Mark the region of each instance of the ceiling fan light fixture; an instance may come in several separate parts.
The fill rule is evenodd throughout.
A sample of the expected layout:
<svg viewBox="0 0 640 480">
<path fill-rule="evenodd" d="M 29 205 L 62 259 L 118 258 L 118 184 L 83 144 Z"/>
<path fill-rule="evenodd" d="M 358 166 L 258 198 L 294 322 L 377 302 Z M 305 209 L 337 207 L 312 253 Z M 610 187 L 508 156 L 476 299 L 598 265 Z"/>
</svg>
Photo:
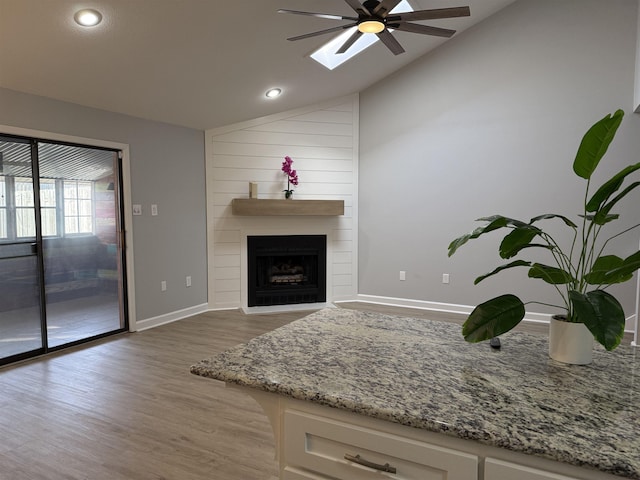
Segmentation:
<svg viewBox="0 0 640 480">
<path fill-rule="evenodd" d="M 92 9 L 83 9 L 76 12 L 74 16 L 74 20 L 81 26 L 90 27 L 98 25 L 102 19 L 102 14 L 96 10 Z"/>
<path fill-rule="evenodd" d="M 270 88 L 265 94 L 266 97 L 272 99 L 278 97 L 280 94 L 281 96 L 282 91 L 280 88 Z"/>
<path fill-rule="evenodd" d="M 383 22 L 376 20 L 367 20 L 358 24 L 358 30 L 362 33 L 378 33 L 382 32 L 385 28 L 385 24 Z"/>
</svg>

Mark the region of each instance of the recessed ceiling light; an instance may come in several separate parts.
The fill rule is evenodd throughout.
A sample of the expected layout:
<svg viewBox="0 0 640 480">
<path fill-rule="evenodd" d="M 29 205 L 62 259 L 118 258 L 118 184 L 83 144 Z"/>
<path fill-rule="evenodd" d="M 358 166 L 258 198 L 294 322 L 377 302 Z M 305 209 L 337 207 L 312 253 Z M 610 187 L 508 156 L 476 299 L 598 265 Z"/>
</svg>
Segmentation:
<svg viewBox="0 0 640 480">
<path fill-rule="evenodd" d="M 283 91 L 279 88 L 271 88 L 273 89 L 269 89 L 265 94 L 267 98 L 275 98 L 279 96 L 282 92 Z"/>
<path fill-rule="evenodd" d="M 79 11 L 74 15 L 74 19 L 79 25 L 88 27 L 97 25 L 101 22 L 102 18 L 101 13 L 96 10 L 92 9 L 84 9 Z"/>
</svg>

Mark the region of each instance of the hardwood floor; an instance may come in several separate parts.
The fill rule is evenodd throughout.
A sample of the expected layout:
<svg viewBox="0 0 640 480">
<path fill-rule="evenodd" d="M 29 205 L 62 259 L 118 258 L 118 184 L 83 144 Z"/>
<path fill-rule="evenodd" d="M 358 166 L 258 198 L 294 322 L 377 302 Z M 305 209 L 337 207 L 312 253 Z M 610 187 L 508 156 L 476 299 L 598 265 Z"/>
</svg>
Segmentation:
<svg viewBox="0 0 640 480">
<path fill-rule="evenodd" d="M 267 419 L 254 401 L 247 396 L 226 388 L 221 383 L 189 374 L 189 365 L 305 315 L 310 312 L 247 316 L 237 311 L 207 313 L 140 333 L 119 335 L 85 346 L 0 369 L 0 478 L 9 480 L 108 479 L 165 479 L 188 480 L 221 478 L 251 480 L 275 480 L 277 476 L 273 437 Z"/>
<path fill-rule="evenodd" d="M 119 335 L 83 346 L 0 369 L 0 479 L 15 480 L 121 480 L 151 479 L 178 480 L 225 479 L 230 480 L 276 480 L 277 472 L 271 428 L 259 406 L 248 396 L 226 388 L 219 382 L 191 375 L 188 367 L 198 361 L 304 316 L 310 312 L 297 312 L 248 316 L 234 310 L 207 313 L 139 333 Z M 454 318 L 417 310 L 348 302 L 340 307 L 460 322 Z"/>
</svg>

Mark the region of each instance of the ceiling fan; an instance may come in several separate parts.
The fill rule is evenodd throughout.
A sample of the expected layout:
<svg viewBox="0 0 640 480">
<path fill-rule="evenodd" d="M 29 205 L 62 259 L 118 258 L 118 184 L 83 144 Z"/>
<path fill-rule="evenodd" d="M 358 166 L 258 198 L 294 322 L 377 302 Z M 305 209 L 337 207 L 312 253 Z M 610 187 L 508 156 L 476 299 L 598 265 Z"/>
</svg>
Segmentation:
<svg viewBox="0 0 640 480">
<path fill-rule="evenodd" d="M 351 21 L 350 23 L 314 32 L 288 38 L 287 40 L 294 41 L 343 30 L 357 26 L 357 30 L 347 39 L 336 53 L 344 53 L 365 33 L 375 33 L 393 54 L 398 55 L 405 51 L 401 45 L 390 32 L 389 29 L 449 38 L 454 34 L 455 30 L 429 26 L 411 22 L 417 21 L 470 16 L 470 10 L 468 6 L 462 7 L 444 8 L 414 11 L 403 13 L 390 13 L 402 0 L 367 0 L 362 3 L 357 0 L 344 0 L 357 13 L 357 17 L 299 11 L 284 9 L 280 9 L 277 13 L 304 15 L 333 20 Z"/>
</svg>

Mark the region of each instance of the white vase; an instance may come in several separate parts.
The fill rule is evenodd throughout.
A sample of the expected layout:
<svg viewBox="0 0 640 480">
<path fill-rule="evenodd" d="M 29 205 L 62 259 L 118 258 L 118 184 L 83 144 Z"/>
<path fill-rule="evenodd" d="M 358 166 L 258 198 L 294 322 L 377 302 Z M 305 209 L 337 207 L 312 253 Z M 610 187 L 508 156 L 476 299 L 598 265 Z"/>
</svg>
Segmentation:
<svg viewBox="0 0 640 480">
<path fill-rule="evenodd" d="M 549 339 L 549 356 L 553 359 L 560 362 L 579 365 L 591 364 L 592 360 L 594 338 L 592 334 L 584 324 L 567 322 L 562 320 L 558 320 L 553 315 L 550 322 Z"/>
</svg>

